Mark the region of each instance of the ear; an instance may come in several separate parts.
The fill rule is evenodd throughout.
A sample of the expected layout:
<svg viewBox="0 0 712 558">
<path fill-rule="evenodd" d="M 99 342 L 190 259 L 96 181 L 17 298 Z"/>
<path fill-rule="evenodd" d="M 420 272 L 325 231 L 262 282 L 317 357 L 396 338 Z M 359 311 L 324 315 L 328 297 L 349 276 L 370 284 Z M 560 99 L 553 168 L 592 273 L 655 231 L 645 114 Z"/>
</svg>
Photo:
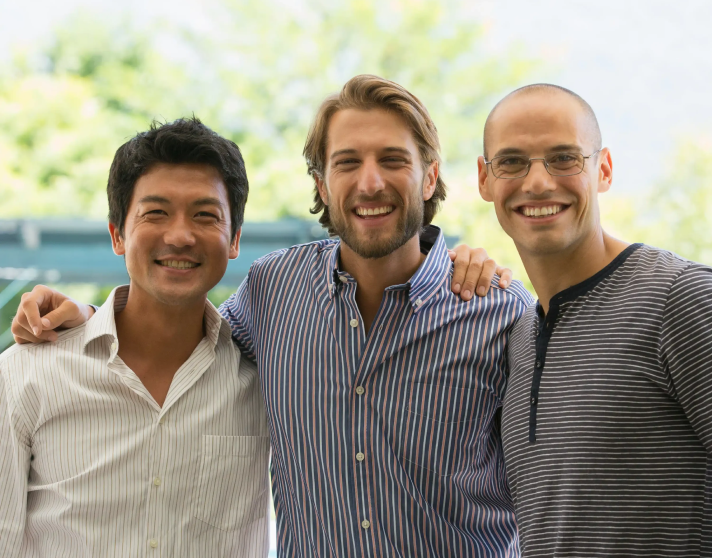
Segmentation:
<svg viewBox="0 0 712 558">
<path fill-rule="evenodd" d="M 487 165 L 483 156 L 478 156 L 478 185 L 480 194 L 483 200 L 489 202 L 493 202 L 493 197 L 488 180 Z"/>
<path fill-rule="evenodd" d="M 241 227 L 236 233 L 235 237 L 231 243 L 229 253 L 229 259 L 236 259 L 239 254 L 239 243 L 241 235 Z"/>
<path fill-rule="evenodd" d="M 610 152 L 608 148 L 603 148 L 598 157 L 598 172 L 599 176 L 598 185 L 598 192 L 600 193 L 607 192 L 610 188 L 612 184 L 612 160 Z"/>
<path fill-rule="evenodd" d="M 121 235 L 118 229 L 114 224 L 110 222 L 108 227 L 112 241 L 112 247 L 115 254 L 120 256 L 125 254 L 125 245 L 124 240 Z"/>
<path fill-rule="evenodd" d="M 423 189 L 423 197 L 424 201 L 428 201 L 433 196 L 435 189 L 437 185 L 437 181 L 439 174 L 439 166 L 437 161 L 433 161 L 426 170 L 426 174 L 424 178 Z"/>
<path fill-rule="evenodd" d="M 318 190 L 320 196 L 323 203 L 328 206 L 328 190 L 326 186 L 325 181 L 314 173 L 313 177 Z"/>
</svg>

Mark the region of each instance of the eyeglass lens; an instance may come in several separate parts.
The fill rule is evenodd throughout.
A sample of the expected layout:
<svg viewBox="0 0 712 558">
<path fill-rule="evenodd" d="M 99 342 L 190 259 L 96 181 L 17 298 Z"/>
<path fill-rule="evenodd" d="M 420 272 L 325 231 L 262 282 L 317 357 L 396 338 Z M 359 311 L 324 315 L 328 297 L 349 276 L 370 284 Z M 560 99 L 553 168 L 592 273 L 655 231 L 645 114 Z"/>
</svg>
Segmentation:
<svg viewBox="0 0 712 558">
<path fill-rule="evenodd" d="M 545 157 L 545 164 L 548 171 L 551 175 L 558 176 L 568 176 L 578 174 L 583 170 L 585 160 L 584 156 L 578 153 L 567 153 L 563 152 L 550 154 Z M 495 176 L 499 178 L 519 178 L 527 175 L 531 164 L 529 158 L 518 155 L 505 155 L 500 157 L 496 157 L 491 161 L 492 170 Z"/>
</svg>

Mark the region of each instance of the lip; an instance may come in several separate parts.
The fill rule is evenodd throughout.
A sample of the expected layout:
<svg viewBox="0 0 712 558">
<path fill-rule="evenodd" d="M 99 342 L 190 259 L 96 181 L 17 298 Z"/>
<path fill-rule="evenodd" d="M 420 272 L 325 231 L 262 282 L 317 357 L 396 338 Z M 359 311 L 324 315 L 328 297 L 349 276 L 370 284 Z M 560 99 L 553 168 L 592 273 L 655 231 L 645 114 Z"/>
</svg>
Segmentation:
<svg viewBox="0 0 712 558">
<path fill-rule="evenodd" d="M 185 276 L 197 271 L 201 266 L 201 264 L 193 259 L 184 257 L 168 257 L 154 260 L 154 264 L 164 272 L 176 276 Z M 196 267 L 182 269 L 161 265 L 162 261 L 175 261 L 192 263 L 197 264 Z"/>
<path fill-rule="evenodd" d="M 554 222 L 563 215 L 570 209 L 571 205 L 566 203 L 549 200 L 544 200 L 546 201 L 524 203 L 513 206 L 512 210 L 515 215 L 526 223 L 537 224 L 548 224 Z M 563 209 L 557 213 L 543 217 L 525 216 L 521 210 L 524 207 L 530 207 L 537 208 L 554 206 L 559 205 L 563 207 Z"/>
<path fill-rule="evenodd" d="M 397 205 L 390 203 L 384 203 L 371 203 L 359 204 L 351 209 L 350 212 L 356 220 L 364 226 L 374 227 L 382 225 L 388 221 L 399 210 Z M 393 209 L 390 213 L 366 216 L 361 216 L 356 213 L 357 208 L 370 209 L 374 209 L 386 206 L 391 205 Z"/>
</svg>

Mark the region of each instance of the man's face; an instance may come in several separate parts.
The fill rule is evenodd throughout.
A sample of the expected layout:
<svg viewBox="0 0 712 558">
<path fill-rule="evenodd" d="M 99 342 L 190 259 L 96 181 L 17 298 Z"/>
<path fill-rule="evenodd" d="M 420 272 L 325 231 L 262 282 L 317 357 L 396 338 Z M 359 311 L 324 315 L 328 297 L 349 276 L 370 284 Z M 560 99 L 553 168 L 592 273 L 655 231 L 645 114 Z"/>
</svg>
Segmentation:
<svg viewBox="0 0 712 558">
<path fill-rule="evenodd" d="M 223 276 L 229 260 L 238 256 L 239 233 L 232 239 L 229 205 L 226 188 L 218 171 L 209 165 L 180 164 L 157 164 L 136 181 L 122 236 L 112 223 L 110 227 L 115 254 L 125 256 L 132 289 L 140 290 L 159 302 L 169 305 L 182 305 L 201 301 Z"/>
<path fill-rule="evenodd" d="M 486 201 L 493 201 L 498 219 L 502 227 L 514 241 L 521 254 L 546 255 L 561 253 L 574 249 L 600 229 L 597 193 L 609 189 L 612 178 L 612 165 L 608 149 L 603 149 L 598 155 L 586 160 L 583 172 L 573 176 L 550 176 L 542 161 L 533 161 L 527 177 L 512 179 L 496 178 L 481 156 L 478 161 L 480 193 Z M 536 158 L 560 152 L 575 152 L 589 157 L 598 147 L 593 145 L 590 123 L 582 109 L 575 100 L 563 94 L 537 92 L 513 96 L 498 107 L 490 122 L 488 141 L 488 156 L 492 158 L 505 154 Z"/>
<path fill-rule="evenodd" d="M 321 198 L 328 207 L 332 225 L 343 242 L 358 255 L 365 258 L 382 258 L 395 251 L 417 234 L 423 223 L 424 201 L 430 199 L 435 189 L 438 169 L 435 161 L 424 170 L 415 140 L 407 124 L 397 115 L 380 109 L 368 110 L 344 109 L 333 115 L 328 128 L 327 161 L 324 180 L 316 179 Z"/>
</svg>

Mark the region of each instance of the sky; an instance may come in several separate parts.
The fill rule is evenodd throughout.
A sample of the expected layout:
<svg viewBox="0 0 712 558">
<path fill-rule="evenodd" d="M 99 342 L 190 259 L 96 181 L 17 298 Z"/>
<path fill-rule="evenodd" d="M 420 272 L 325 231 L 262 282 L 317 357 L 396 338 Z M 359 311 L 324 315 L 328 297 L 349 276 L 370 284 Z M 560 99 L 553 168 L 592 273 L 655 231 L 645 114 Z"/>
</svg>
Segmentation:
<svg viewBox="0 0 712 558">
<path fill-rule="evenodd" d="M 527 76 L 527 82 L 552 82 L 576 91 L 591 104 L 599 119 L 605 145 L 611 149 L 614 166 L 614 189 L 627 194 L 641 194 L 657 180 L 671 172 L 671 160 L 676 146 L 685 141 L 712 143 L 712 112 L 709 108 L 712 86 L 712 37 L 708 25 L 712 18 L 712 0 L 599 0 L 595 3 L 576 0 L 474 0 L 467 5 L 486 23 L 486 46 L 494 53 L 515 45 L 528 54 L 546 60 L 548 64 Z M 112 0 L 34 0 L 27 2 L 0 1 L 0 58 L 7 55 L 13 45 L 33 43 L 47 36 L 55 23 L 86 7 L 112 18 L 127 13 L 146 22 L 158 17 L 209 31 L 210 20 L 201 0 L 170 1 L 166 0 L 124 0 L 119 3 Z"/>
</svg>

